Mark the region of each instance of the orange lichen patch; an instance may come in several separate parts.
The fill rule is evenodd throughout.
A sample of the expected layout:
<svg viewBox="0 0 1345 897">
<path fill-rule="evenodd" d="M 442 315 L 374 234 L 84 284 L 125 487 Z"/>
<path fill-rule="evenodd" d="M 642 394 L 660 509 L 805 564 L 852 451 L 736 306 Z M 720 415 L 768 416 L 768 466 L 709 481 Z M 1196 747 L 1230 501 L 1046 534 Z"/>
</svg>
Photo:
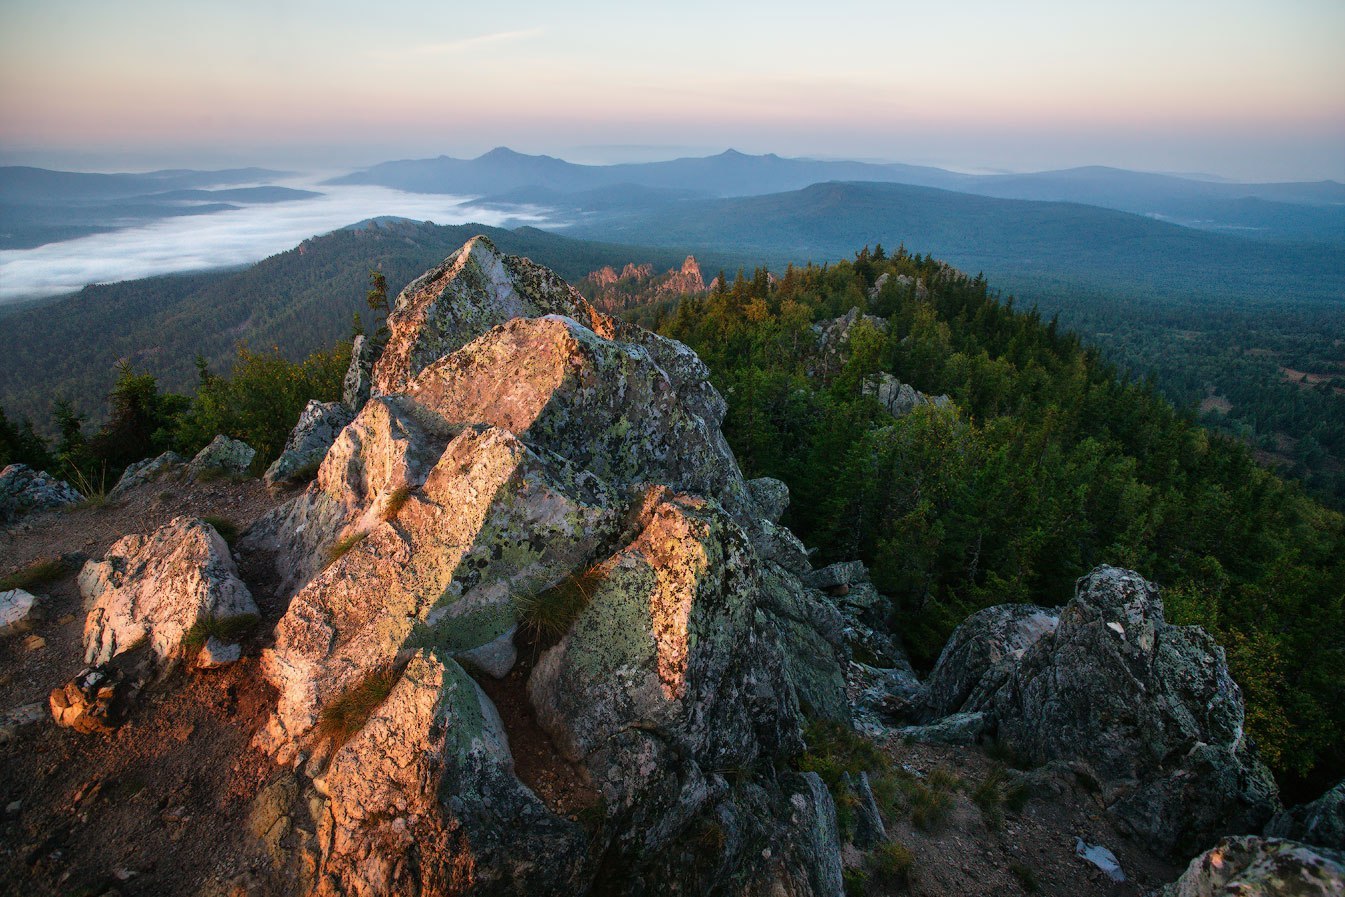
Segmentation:
<svg viewBox="0 0 1345 897">
<path fill-rule="evenodd" d="M 665 505 L 635 547 L 648 557 L 661 557 L 665 562 L 654 564 L 655 586 L 649 597 L 652 632 L 656 647 L 658 673 L 664 696 L 670 701 L 679 699 L 684 694 L 689 642 L 688 637 L 690 614 L 699 583 L 710 565 L 705 546 L 710 534 L 707 524 Z"/>
</svg>

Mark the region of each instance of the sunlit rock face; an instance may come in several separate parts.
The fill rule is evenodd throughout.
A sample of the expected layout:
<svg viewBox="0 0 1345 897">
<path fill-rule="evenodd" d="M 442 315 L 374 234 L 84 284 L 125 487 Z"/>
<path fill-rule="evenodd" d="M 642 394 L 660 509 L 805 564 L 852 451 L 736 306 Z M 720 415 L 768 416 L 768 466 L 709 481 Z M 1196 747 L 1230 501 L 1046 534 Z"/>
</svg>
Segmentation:
<svg viewBox="0 0 1345 897">
<path fill-rule="evenodd" d="M 331 812 L 319 839 L 329 845 L 321 861 L 316 894 L 391 897 L 404 894 L 556 894 L 580 892 L 585 882 L 586 834 L 580 826 L 553 813 L 515 777 L 508 739 L 498 715 L 478 685 L 452 660 L 424 650 L 413 657 L 390 694 L 355 737 L 336 753 L 326 779 Z"/>
<path fill-rule="evenodd" d="M 802 545 L 776 523 L 788 490 L 753 498 L 719 429 L 726 408 L 699 359 L 685 346 L 601 315 L 552 273 L 476 239 L 401 293 L 391 317 L 389 346 L 373 366 L 373 395 L 333 441 L 312 484 L 245 534 L 248 548 L 271 553 L 290 604 L 261 660 L 279 694 L 276 714 L 259 743 L 321 781 L 329 828 L 320 837 L 318 890 L 325 894 L 585 893 L 602 870 L 603 888 L 623 893 L 739 893 L 840 894 L 835 810 L 820 783 L 787 772 L 788 759 L 804 747 L 788 637 L 763 584 L 810 570 Z M 546 645 L 521 695 L 557 746 L 555 762 L 572 764 L 601 796 L 599 829 L 582 831 L 517 781 L 499 714 L 470 676 L 503 677 L 516 661 L 515 637 L 545 596 L 582 579 L 585 598 Z M 368 717 L 351 720 L 346 710 L 381 677 L 396 681 Z M 710 824 L 726 833 L 715 857 L 705 858 L 696 836 Z M 840 683 L 840 651 L 827 647 L 817 657 Z"/>
<path fill-rule="evenodd" d="M 239 579 L 227 544 L 211 525 L 199 519 L 179 517 L 149 535 L 127 535 L 112 545 L 103 560 L 87 562 L 78 577 L 80 590 L 89 609 L 84 628 L 85 663 L 92 665 L 102 664 L 144 641 L 160 662 L 175 660 L 189 630 L 202 621 L 256 616 L 259 611 L 246 585 Z"/>
</svg>

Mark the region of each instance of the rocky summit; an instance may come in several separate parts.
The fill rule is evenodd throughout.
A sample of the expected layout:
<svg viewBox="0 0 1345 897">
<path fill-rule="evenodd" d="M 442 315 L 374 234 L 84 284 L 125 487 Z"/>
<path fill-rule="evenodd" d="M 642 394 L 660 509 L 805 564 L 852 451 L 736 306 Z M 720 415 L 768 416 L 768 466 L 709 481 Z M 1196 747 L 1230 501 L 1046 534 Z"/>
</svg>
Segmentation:
<svg viewBox="0 0 1345 897">
<path fill-rule="evenodd" d="M 1082 578 L 1061 608 L 1003 604 L 974 613 L 954 633 L 922 682 L 892 628 L 892 605 L 857 559 L 820 565 L 784 522 L 803 514 L 780 479 L 746 480 L 722 433 L 727 406 L 688 347 L 602 313 L 552 272 L 476 238 L 401 291 L 381 334 L 357 342 L 341 402 L 309 402 L 261 487 L 250 446 L 221 436 L 191 461 L 169 454 L 128 467 L 105 512 L 145 523 L 84 557 L 65 655 L 28 642 L 24 663 L 56 679 L 44 702 L 5 712 L 4 743 L 29 737 L 44 717 L 104 771 L 69 798 L 92 808 L 101 788 L 167 830 L 165 851 L 178 858 L 215 830 L 228 859 L 197 858 L 172 893 L 391 897 L 395 895 L 734 895 L 840 897 L 868 882 L 885 895 L 910 884 L 907 839 L 931 855 L 928 894 L 997 893 L 1035 883 L 1031 870 L 973 869 L 967 853 L 988 844 L 1059 855 L 1050 893 L 1139 893 L 1137 880 L 1176 894 L 1210 894 L 1235 882 L 1267 895 L 1292 877 L 1328 894 L 1339 884 L 1340 790 L 1288 811 L 1244 730 L 1244 705 L 1221 650 L 1203 629 L 1168 624 L 1158 588 L 1137 572 L 1103 565 Z M 816 328 L 818 368 L 834 368 L 884 320 L 851 314 Z M 80 500 L 73 490 L 30 470 L 5 470 L 27 513 Z M 141 787 L 107 757 L 141 751 L 181 778 L 137 807 Z M 61 596 L 6 590 L 4 639 L 15 640 Z M 24 855 L 54 882 L 73 835 L 64 815 Z M 893 418 L 947 402 L 891 380 L 873 392 Z M 225 509 L 254 508 L 240 534 L 210 511 L 160 513 L 178 492 Z M 949 771 L 961 757 L 984 769 L 976 786 Z M 112 874 L 124 885 L 141 873 L 119 864 Z M 1004 807 L 1033 807 L 1006 824 Z"/>
</svg>

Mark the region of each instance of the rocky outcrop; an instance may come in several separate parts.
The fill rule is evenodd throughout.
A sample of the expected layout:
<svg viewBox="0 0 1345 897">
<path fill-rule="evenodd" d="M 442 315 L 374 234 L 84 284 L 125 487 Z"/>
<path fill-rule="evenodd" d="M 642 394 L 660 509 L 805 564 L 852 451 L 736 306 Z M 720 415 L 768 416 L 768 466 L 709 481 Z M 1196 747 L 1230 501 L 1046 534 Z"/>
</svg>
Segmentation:
<svg viewBox="0 0 1345 897">
<path fill-rule="evenodd" d="M 305 481 L 314 477 L 321 462 L 341 431 L 351 422 L 353 415 L 349 407 L 339 402 L 324 403 L 317 400 L 310 400 L 300 415 L 299 419 L 287 440 L 281 455 L 270 465 L 263 477 L 266 486 L 273 490 L 292 483 Z"/>
<path fill-rule="evenodd" d="M 845 708 L 846 617 L 819 592 L 803 587 L 794 573 L 808 570 L 806 550 L 774 522 L 788 497 L 783 485 L 749 490 L 719 430 L 725 407 L 698 358 L 684 346 L 599 314 L 556 276 L 525 260 L 503 257 L 480 237 L 402 292 L 390 317 L 388 346 L 373 369 L 374 395 L 335 439 L 310 486 L 244 535 L 246 547 L 272 553 L 291 599 L 261 666 L 279 693 L 278 711 L 260 742 L 306 772 L 328 807 L 319 889 L 330 894 L 586 892 L 601 868 L 605 890 L 627 893 L 841 893 L 834 807 L 819 780 L 782 771 L 802 745 L 797 682 L 809 662 L 832 690 L 818 701 Z M 502 677 L 515 662 L 514 640 L 524 631 L 542 652 L 527 681 L 527 700 L 560 752 L 555 762 L 576 764 L 603 796 L 600 828 L 584 833 L 518 782 L 493 706 L 463 670 Z M 397 683 L 368 719 L 349 722 L 347 709 L 386 675 Z M 817 656 L 803 663 L 792 652 L 809 637 Z M 333 735 L 335 718 L 351 731 Z"/>
<path fill-rule="evenodd" d="M 149 535 L 127 535 L 113 544 L 102 561 L 88 561 L 78 576 L 80 590 L 89 609 L 84 628 L 85 662 L 92 665 L 102 664 L 145 640 L 160 663 L 174 658 L 193 627 L 215 620 L 257 615 L 258 610 L 252 596 L 238 576 L 227 545 L 213 527 L 199 519 L 179 517 Z"/>
<path fill-rule="evenodd" d="M 1267 824 L 1264 833 L 1267 837 L 1285 838 L 1345 853 L 1345 781 L 1342 781 L 1315 800 L 1280 812 Z"/>
<path fill-rule="evenodd" d="M 242 476 L 246 474 L 256 454 L 255 450 L 240 440 L 233 439 L 218 434 L 213 441 L 198 452 L 188 464 L 188 475 L 194 478 L 215 475 Z"/>
<path fill-rule="evenodd" d="M 84 496 L 69 484 L 51 476 L 44 471 L 38 471 L 20 463 L 14 463 L 5 467 L 0 473 L 0 524 L 8 523 L 31 511 L 68 506 L 83 501 Z"/>
<path fill-rule="evenodd" d="M 747 481 L 746 485 L 751 498 L 755 504 L 759 517 L 773 523 L 778 523 L 789 505 L 789 491 L 787 485 L 778 479 L 767 477 L 762 477 Z"/>
<path fill-rule="evenodd" d="M 23 589 L 0 591 L 0 636 L 24 632 L 31 628 L 31 619 L 36 615 L 37 598 Z"/>
<path fill-rule="evenodd" d="M 153 458 L 144 459 L 128 466 L 113 489 L 108 494 L 108 500 L 119 500 L 140 486 L 174 472 L 180 474 L 188 460 L 171 450 Z"/>
<path fill-rule="evenodd" d="M 935 667 L 925 682 L 926 689 L 921 702 L 920 715 L 924 720 L 934 720 L 957 712 L 964 707 L 978 708 L 1007 680 L 1026 651 L 1042 637 L 1055 631 L 1058 620 L 1057 612 L 1029 605 L 1001 605 L 982 610 L 972 615 L 958 627 L 943 648 Z"/>
<path fill-rule="evenodd" d="M 862 394 L 872 396 L 894 417 L 901 417 L 924 405 L 940 408 L 948 407 L 952 400 L 946 395 L 931 396 L 921 392 L 902 382 L 887 372 L 879 372 L 875 378 L 866 381 L 862 387 Z"/>
<path fill-rule="evenodd" d="M 342 402 L 352 413 L 357 413 L 370 398 L 372 386 L 373 346 L 371 341 L 365 334 L 358 334 L 352 339 L 351 359 L 343 381 Z"/>
<path fill-rule="evenodd" d="M 814 347 L 815 359 L 812 372 L 828 378 L 839 372 L 851 354 L 851 344 L 857 330 L 868 329 L 884 335 L 887 331 L 889 322 L 884 318 L 862 313 L 858 307 L 853 307 L 842 317 L 811 325 L 815 343 Z"/>
<path fill-rule="evenodd" d="M 1159 897 L 1222 897 L 1227 894 L 1242 897 L 1281 897 L 1288 894 L 1297 897 L 1335 897 L 1345 892 L 1345 857 L 1326 851 L 1317 851 L 1290 840 L 1242 836 L 1226 838 L 1193 860 L 1178 881 L 1161 889 Z"/>
<path fill-rule="evenodd" d="M 1157 849 L 1170 852 L 1192 848 L 1230 831 L 1259 830 L 1278 805 L 1276 786 L 1244 737 L 1242 695 L 1228 673 L 1222 650 L 1200 627 L 1167 625 L 1157 589 L 1134 572 L 1103 566 L 1079 580 L 1075 596 L 1051 626 L 1050 615 L 1038 608 L 992 609 L 974 616 L 952 639 L 931 678 L 928 708 L 984 713 L 1000 741 L 1031 762 L 1064 761 L 1095 783 L 1109 812 Z"/>
<path fill-rule="evenodd" d="M 384 897 L 405 894 L 581 894 L 591 873 L 585 874 L 587 835 L 578 825 L 554 814 L 515 777 L 508 740 L 496 710 L 480 689 L 453 660 L 422 650 L 412 659 L 386 701 L 333 760 L 325 781 L 331 812 L 319 841 L 329 845 L 322 859 L 315 894 Z"/>
</svg>

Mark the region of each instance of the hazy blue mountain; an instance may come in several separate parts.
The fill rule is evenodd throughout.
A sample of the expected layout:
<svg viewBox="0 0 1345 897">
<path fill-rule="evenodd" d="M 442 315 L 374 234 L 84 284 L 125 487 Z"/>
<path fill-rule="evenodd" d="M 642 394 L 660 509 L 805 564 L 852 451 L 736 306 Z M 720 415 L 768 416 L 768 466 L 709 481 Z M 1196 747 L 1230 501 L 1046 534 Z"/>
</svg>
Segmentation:
<svg viewBox="0 0 1345 897">
<path fill-rule="evenodd" d="M 172 190 L 230 185 L 270 180 L 285 176 L 285 172 L 256 168 L 203 171 L 183 169 L 165 170 L 146 173 L 117 173 L 111 174 L 57 171 L 25 166 L 2 166 L 0 170 L 0 201 L 13 202 L 125 197 Z"/>
<path fill-rule="evenodd" d="M 863 183 L 825 183 L 786 193 L 725 199 L 685 201 L 622 216 L 580 221 L 564 232 L 585 238 L 668 245 L 683 245 L 765 255 L 777 266 L 792 261 L 842 257 L 863 244 L 905 245 L 935 255 L 970 272 L 982 271 L 1001 282 L 1016 277 L 1049 277 L 1114 290 L 1137 289 L 1148 295 L 1226 295 L 1345 300 L 1345 249 L 1312 244 L 1270 243 L 1191 229 L 1137 215 L 1080 204 L 1003 199 L 907 185 Z"/>
<path fill-rule="evenodd" d="M 436 158 L 385 163 L 335 179 L 332 183 L 381 185 L 411 191 L 511 197 L 512 201 L 588 211 L 620 212 L 648 206 L 650 197 L 636 188 L 651 188 L 722 197 L 759 195 L 789 191 L 828 181 L 861 181 L 925 186 L 1002 198 L 1076 202 L 1152 216 L 1194 228 L 1241 231 L 1278 239 L 1304 239 L 1345 243 L 1345 185 L 1334 182 L 1250 184 L 1094 167 L 1011 175 L 974 175 L 921 166 L 784 158 L 773 154 L 749 155 L 730 150 L 710 157 L 601 166 L 576 164 L 548 156 L 530 156 L 499 147 L 475 159 Z M 585 204 L 585 197 L 597 192 L 602 204 Z M 631 200 L 622 205 L 623 190 Z"/>
</svg>

